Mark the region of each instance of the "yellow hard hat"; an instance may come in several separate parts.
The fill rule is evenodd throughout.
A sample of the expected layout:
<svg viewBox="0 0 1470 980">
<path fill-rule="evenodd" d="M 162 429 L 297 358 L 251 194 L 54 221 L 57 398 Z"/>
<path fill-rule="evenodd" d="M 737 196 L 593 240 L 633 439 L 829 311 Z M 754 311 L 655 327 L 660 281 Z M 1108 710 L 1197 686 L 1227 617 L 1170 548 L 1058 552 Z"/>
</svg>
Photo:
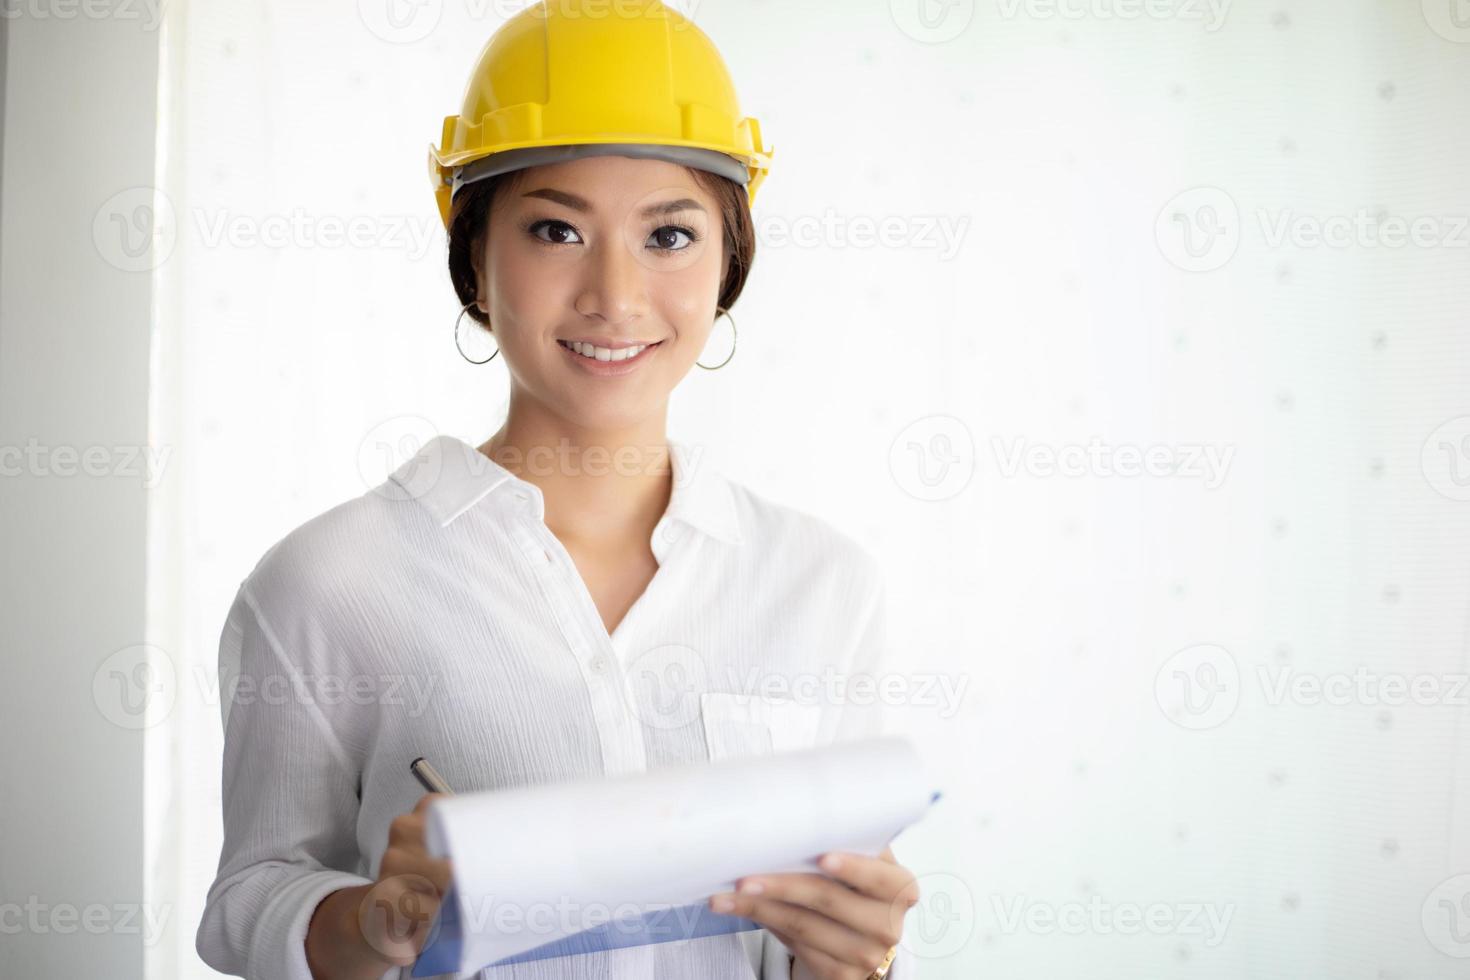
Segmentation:
<svg viewBox="0 0 1470 980">
<path fill-rule="evenodd" d="M 452 196 L 462 185 L 512 170 L 591 155 L 612 154 L 662 159 L 721 174 L 745 186 L 750 203 L 769 169 L 772 149 L 762 145 L 758 120 L 742 116 L 731 76 L 714 44 L 691 20 L 657 0 L 542 0 L 503 23 L 483 48 L 466 90 L 461 113 L 444 119 L 441 147 L 430 146 L 429 170 L 440 213 L 447 228 Z"/>
</svg>

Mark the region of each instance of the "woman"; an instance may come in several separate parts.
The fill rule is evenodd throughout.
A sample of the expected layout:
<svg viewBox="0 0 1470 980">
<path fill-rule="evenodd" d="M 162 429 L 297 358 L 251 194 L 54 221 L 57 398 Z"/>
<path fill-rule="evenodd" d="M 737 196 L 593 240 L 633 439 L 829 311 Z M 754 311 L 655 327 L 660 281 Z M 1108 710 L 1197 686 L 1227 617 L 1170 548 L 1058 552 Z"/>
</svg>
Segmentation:
<svg viewBox="0 0 1470 980">
<path fill-rule="evenodd" d="M 874 671 L 883 645 L 882 576 L 868 552 L 818 518 L 768 502 L 701 463 L 699 447 L 667 439 L 667 401 L 741 291 L 755 251 L 749 204 L 770 160 L 754 120 L 741 118 L 723 62 L 697 27 L 655 1 L 557 0 L 516 15 L 485 46 L 460 115 L 446 121 L 444 148 L 434 151 L 436 191 L 449 234 L 449 272 L 466 314 L 490 337 L 512 380 L 508 413 L 502 427 L 479 447 L 439 435 L 374 491 L 318 515 L 269 549 L 241 586 L 220 643 L 225 732 L 224 847 L 197 938 L 198 953 L 215 969 L 248 977 L 325 978 L 407 976 L 452 874 L 424 845 L 425 796 L 409 776 L 408 763 L 422 754 L 461 792 L 612 774 L 820 744 L 875 732 L 876 717 L 848 703 L 738 697 L 802 678 Z M 487 968 L 483 977 L 800 978 L 851 980 L 904 973 L 897 947 L 904 913 L 918 898 L 913 876 L 886 850 L 879 858 L 846 854 L 824 874 L 753 874 L 709 907 L 756 921 L 763 929 Z"/>
</svg>

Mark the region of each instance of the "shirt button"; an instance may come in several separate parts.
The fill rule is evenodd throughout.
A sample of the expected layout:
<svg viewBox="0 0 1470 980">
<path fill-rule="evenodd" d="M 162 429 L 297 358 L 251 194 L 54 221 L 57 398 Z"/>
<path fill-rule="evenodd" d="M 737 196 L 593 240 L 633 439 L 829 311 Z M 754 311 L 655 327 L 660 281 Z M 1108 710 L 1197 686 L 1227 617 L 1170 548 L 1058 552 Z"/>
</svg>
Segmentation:
<svg viewBox="0 0 1470 980">
<path fill-rule="evenodd" d="M 601 673 L 605 671 L 607 664 L 606 657 L 599 655 L 593 658 L 590 662 L 590 666 L 593 671 L 597 673 Z"/>
</svg>

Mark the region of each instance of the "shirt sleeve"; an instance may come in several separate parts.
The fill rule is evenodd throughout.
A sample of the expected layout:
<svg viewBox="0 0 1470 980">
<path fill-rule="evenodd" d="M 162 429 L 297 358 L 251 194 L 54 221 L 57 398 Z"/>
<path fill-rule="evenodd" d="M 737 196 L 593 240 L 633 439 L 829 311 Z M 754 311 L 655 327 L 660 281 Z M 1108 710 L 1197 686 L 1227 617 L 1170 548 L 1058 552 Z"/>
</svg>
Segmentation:
<svg viewBox="0 0 1470 980">
<path fill-rule="evenodd" d="M 889 730 L 888 713 L 879 694 L 885 672 L 892 669 L 888 656 L 887 629 L 887 590 L 881 566 L 874 557 L 865 553 L 858 566 L 864 569 L 860 594 L 862 598 L 857 620 L 859 627 L 846 675 L 849 684 L 861 677 L 870 677 L 869 697 L 851 697 L 841 705 L 834 742 L 880 736 Z M 811 980 L 811 974 L 792 960 L 790 950 L 773 935 L 766 931 L 762 980 Z M 886 975 L 887 980 L 915 980 L 917 975 L 912 956 L 901 943 Z"/>
<path fill-rule="evenodd" d="M 373 882 L 356 871 L 358 856 L 355 835 L 358 807 L 358 777 L 329 720 L 302 684 L 311 676 L 266 620 L 246 579 L 229 612 L 220 643 L 219 674 L 224 743 L 222 778 L 223 844 L 216 878 L 209 890 L 195 942 L 199 956 L 217 971 L 256 980 L 311 980 L 304 944 L 310 918 L 322 899 L 339 889 Z"/>
</svg>

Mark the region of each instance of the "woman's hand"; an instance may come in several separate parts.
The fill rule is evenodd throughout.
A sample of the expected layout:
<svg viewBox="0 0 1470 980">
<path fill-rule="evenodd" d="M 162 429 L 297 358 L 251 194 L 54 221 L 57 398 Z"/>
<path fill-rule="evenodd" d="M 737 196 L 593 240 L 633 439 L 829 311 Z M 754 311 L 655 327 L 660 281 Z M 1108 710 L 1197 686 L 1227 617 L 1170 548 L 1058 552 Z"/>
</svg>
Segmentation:
<svg viewBox="0 0 1470 980">
<path fill-rule="evenodd" d="M 429 856 L 425 842 L 426 811 L 430 803 L 446 794 L 429 793 L 422 796 L 411 812 L 397 816 L 390 824 L 388 842 L 380 863 L 378 879 L 359 910 L 359 926 L 367 943 L 391 965 L 411 965 L 427 942 L 429 931 L 452 879 L 451 862 Z"/>
<path fill-rule="evenodd" d="M 331 894 L 319 905 L 311 921 L 306 942 L 308 964 L 315 978 L 379 978 L 389 966 L 411 966 L 429 939 L 430 930 L 452 878 L 451 862 L 429 856 L 425 844 L 426 808 L 443 794 L 424 794 L 410 813 L 400 814 L 390 824 L 388 843 L 380 863 L 378 879 L 373 885 L 343 889 Z"/>
<path fill-rule="evenodd" d="M 825 855 L 819 864 L 829 875 L 800 873 L 753 875 L 738 880 L 736 893 L 712 896 L 710 906 L 713 911 L 741 916 L 760 923 L 786 945 L 808 974 L 821 980 L 864 980 L 884 961 L 890 948 L 900 942 L 905 912 L 920 900 L 915 876 L 897 863 L 889 847 L 878 857 L 836 852 Z M 729 907 L 721 906 L 721 899 L 729 900 Z"/>
</svg>

